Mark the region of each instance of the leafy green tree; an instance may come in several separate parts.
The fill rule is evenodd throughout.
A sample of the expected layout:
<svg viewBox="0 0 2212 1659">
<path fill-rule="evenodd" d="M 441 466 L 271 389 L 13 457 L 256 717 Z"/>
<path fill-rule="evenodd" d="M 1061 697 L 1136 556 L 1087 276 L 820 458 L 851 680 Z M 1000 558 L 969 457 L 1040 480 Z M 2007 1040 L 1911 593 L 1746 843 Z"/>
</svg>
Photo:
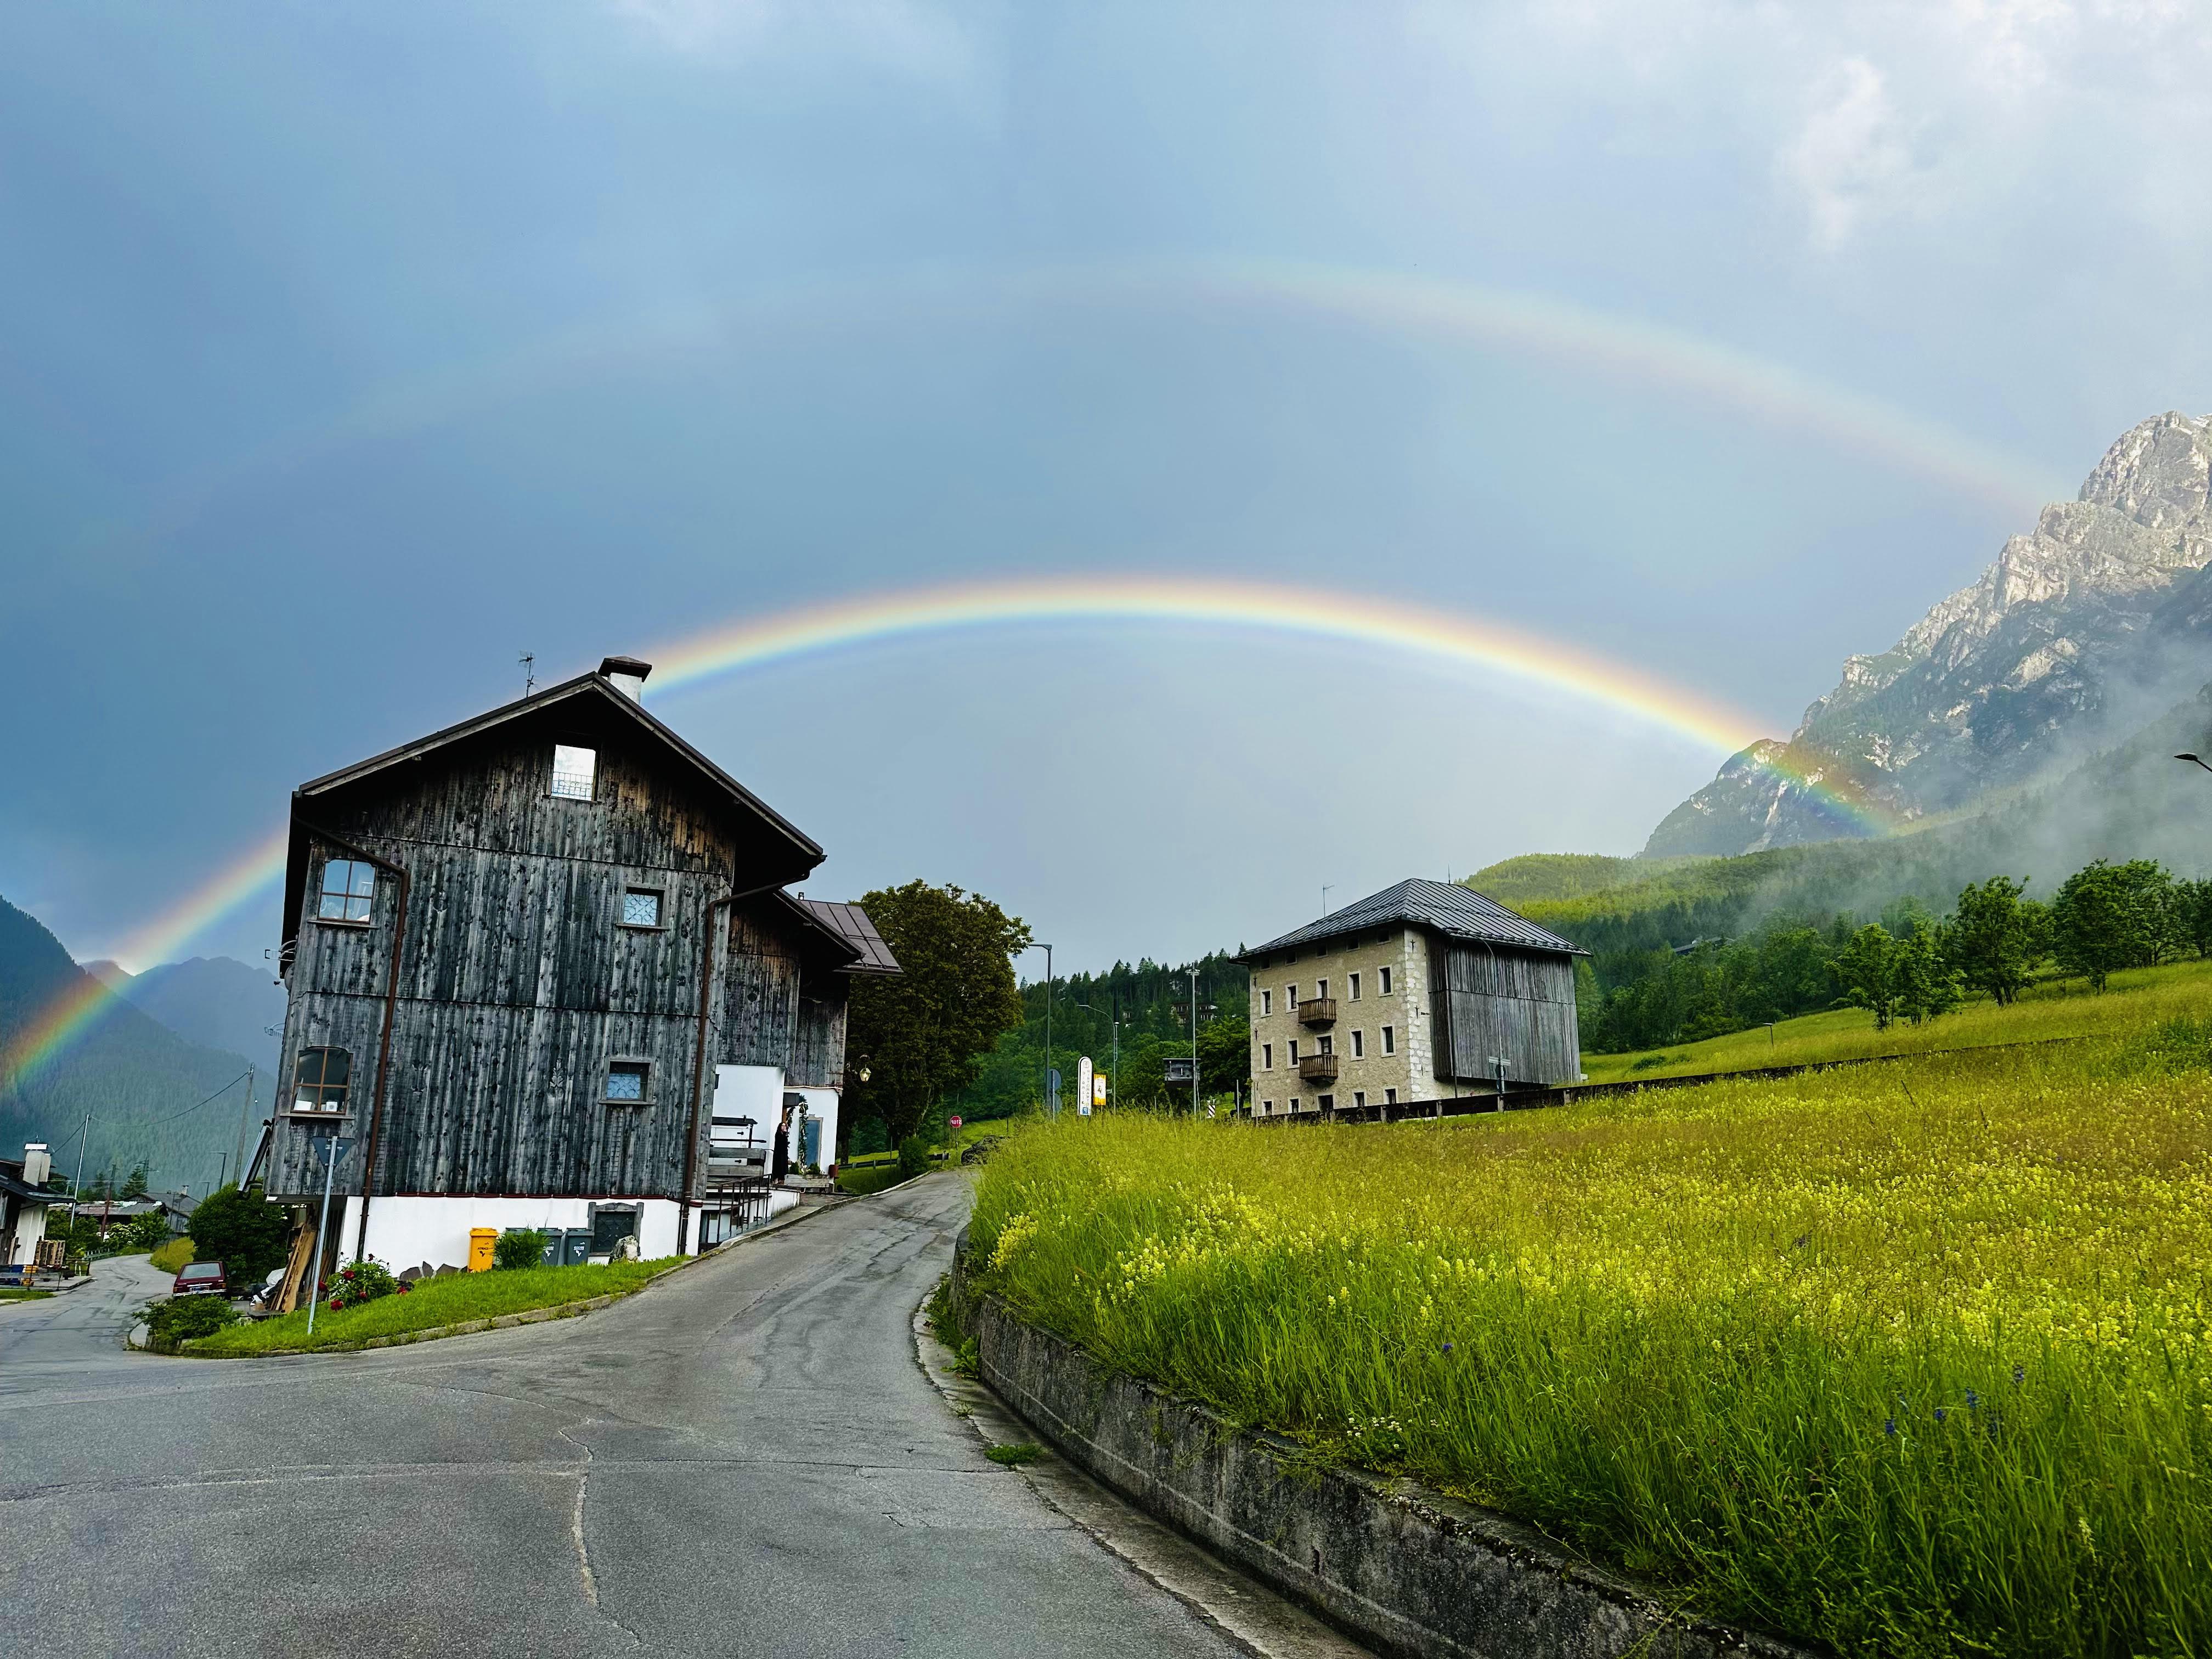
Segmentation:
<svg viewBox="0 0 2212 1659">
<path fill-rule="evenodd" d="M 981 1057 L 1023 1018 L 1023 1004 L 1010 957 L 1030 944 L 1029 927 L 981 896 L 918 881 L 865 895 L 861 906 L 902 966 L 901 975 L 859 980 L 853 988 L 848 1041 L 849 1064 L 870 1074 L 854 1091 L 852 1117 L 878 1116 L 899 1141 L 917 1132 L 943 1102 L 976 1079 Z"/>
<path fill-rule="evenodd" d="M 2112 971 L 2155 964 L 2172 945 L 2175 930 L 2172 878 L 2154 860 L 2136 860 L 2117 866 L 2100 859 L 2069 877 L 2051 905 L 2052 954 L 2067 970 L 2086 976 L 2094 989 L 2102 991 Z"/>
<path fill-rule="evenodd" d="M 1899 940 L 1880 924 L 1870 924 L 1858 929 L 1836 958 L 1834 970 L 1845 1002 L 1873 1012 L 1877 1030 L 1887 1030 L 1899 1012 L 1901 948 Z"/>
<path fill-rule="evenodd" d="M 1240 1090 L 1250 1079 L 1251 1034 L 1248 1018 L 1241 1012 L 1234 1015 L 1224 1014 L 1201 1026 L 1198 1044 L 1201 1092 L 1208 1096 L 1228 1094 Z"/>
<path fill-rule="evenodd" d="M 145 1196 L 149 1190 L 149 1169 L 142 1159 L 133 1168 L 122 1186 L 119 1195 L 124 1200 L 134 1200 Z"/>
<path fill-rule="evenodd" d="M 889 1151 L 891 1147 L 887 1128 L 880 1116 L 869 1115 L 860 1118 L 854 1122 L 849 1133 L 848 1156 L 857 1157 Z"/>
<path fill-rule="evenodd" d="M 1915 918 L 1907 936 L 1899 940 L 1894 960 L 1899 1015 L 1918 1025 L 1954 1010 L 1965 997 L 1966 987 L 1962 973 L 1945 960 L 1937 929 L 1924 916 Z"/>
<path fill-rule="evenodd" d="M 229 1281 L 235 1286 L 252 1286 L 284 1262 L 289 1249 L 292 1219 L 285 1208 L 266 1201 L 258 1188 L 243 1192 L 234 1184 L 227 1184 L 204 1198 L 193 1212 L 191 1229 L 199 1260 L 222 1261 Z"/>
<path fill-rule="evenodd" d="M 2193 951 L 2200 958 L 2212 955 L 2212 879 L 2177 880 L 2172 887 L 2175 932 L 2178 944 Z"/>
<path fill-rule="evenodd" d="M 2010 1005 L 2030 982 L 2035 968 L 2049 953 L 2050 918 L 2045 907 L 2023 896 L 2027 880 L 1995 875 L 1983 883 L 1967 884 L 1960 892 L 1954 912 L 1942 932 L 1946 956 L 1970 988 L 1986 992 L 1999 1006 Z"/>
<path fill-rule="evenodd" d="M 157 1210 L 136 1218 L 122 1231 L 131 1249 L 151 1251 L 167 1243 L 172 1236 L 167 1216 L 163 1212 Z"/>
</svg>

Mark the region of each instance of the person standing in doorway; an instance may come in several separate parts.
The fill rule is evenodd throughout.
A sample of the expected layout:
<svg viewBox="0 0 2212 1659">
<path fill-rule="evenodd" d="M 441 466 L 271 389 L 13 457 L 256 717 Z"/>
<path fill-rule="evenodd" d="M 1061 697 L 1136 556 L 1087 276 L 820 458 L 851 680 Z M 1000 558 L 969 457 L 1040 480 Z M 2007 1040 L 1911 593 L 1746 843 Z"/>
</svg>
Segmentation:
<svg viewBox="0 0 2212 1659">
<path fill-rule="evenodd" d="M 773 1182 L 780 1185 L 787 1178 L 790 1166 L 790 1142 L 793 1108 L 787 1102 L 784 1106 L 771 1153 L 771 1178 Z"/>
</svg>

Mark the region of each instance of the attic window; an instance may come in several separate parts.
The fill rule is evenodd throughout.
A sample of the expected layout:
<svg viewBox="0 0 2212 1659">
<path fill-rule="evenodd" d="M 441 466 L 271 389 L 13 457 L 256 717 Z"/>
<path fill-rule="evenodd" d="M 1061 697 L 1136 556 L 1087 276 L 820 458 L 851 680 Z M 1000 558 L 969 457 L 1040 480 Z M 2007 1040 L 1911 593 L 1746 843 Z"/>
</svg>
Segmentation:
<svg viewBox="0 0 2212 1659">
<path fill-rule="evenodd" d="M 317 915 L 319 921 L 368 922 L 375 884 L 375 867 L 364 861 L 332 859 L 324 866 Z"/>
<path fill-rule="evenodd" d="M 632 888 L 626 890 L 623 896 L 622 921 L 625 927 L 653 929 L 660 927 L 661 893 L 655 890 Z"/>
<path fill-rule="evenodd" d="M 595 798 L 596 750 L 588 748 L 556 744 L 554 750 L 550 793 L 555 797 L 590 801 Z"/>
<path fill-rule="evenodd" d="M 645 1103 L 650 1066 L 641 1062 L 617 1061 L 611 1064 L 607 1080 L 605 1098 L 609 1103 L 629 1104 Z"/>
</svg>

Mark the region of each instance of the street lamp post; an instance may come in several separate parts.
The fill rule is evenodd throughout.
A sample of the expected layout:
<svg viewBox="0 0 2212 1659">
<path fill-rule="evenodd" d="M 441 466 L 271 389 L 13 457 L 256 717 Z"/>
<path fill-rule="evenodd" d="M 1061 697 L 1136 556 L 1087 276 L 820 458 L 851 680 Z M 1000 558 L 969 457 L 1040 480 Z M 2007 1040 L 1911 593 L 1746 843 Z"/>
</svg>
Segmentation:
<svg viewBox="0 0 2212 1659">
<path fill-rule="evenodd" d="M 2178 760 L 2197 764 L 2209 772 L 2212 772 L 2212 764 L 2209 764 L 2194 753 L 2179 753 L 2172 757 Z"/>
<path fill-rule="evenodd" d="M 1189 986 L 1190 1027 L 1193 1048 L 1192 1098 L 1194 1120 L 1199 1116 L 1200 1085 L 1200 1070 L 1196 993 L 1198 969 L 1194 968 L 1189 970 Z"/>
<path fill-rule="evenodd" d="M 1048 1115 L 1056 1115 L 1056 1098 L 1052 1086 L 1053 1067 L 1052 1019 L 1054 996 L 1053 946 L 1048 943 L 1033 941 L 1027 948 L 1044 950 L 1048 959 L 1048 969 L 1043 1098 L 1042 1104 Z"/>
</svg>

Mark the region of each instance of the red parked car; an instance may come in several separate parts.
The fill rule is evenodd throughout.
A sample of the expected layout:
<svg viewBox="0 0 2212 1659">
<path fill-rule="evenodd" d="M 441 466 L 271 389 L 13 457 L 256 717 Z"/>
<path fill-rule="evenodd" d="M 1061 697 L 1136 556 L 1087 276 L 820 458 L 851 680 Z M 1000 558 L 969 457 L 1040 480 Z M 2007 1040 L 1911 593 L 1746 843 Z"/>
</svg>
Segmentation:
<svg viewBox="0 0 2212 1659">
<path fill-rule="evenodd" d="M 187 1266 L 177 1274 L 173 1285 L 172 1296 L 179 1297 L 200 1294 L 227 1294 L 227 1282 L 222 1265 L 217 1262 L 196 1262 Z"/>
</svg>

